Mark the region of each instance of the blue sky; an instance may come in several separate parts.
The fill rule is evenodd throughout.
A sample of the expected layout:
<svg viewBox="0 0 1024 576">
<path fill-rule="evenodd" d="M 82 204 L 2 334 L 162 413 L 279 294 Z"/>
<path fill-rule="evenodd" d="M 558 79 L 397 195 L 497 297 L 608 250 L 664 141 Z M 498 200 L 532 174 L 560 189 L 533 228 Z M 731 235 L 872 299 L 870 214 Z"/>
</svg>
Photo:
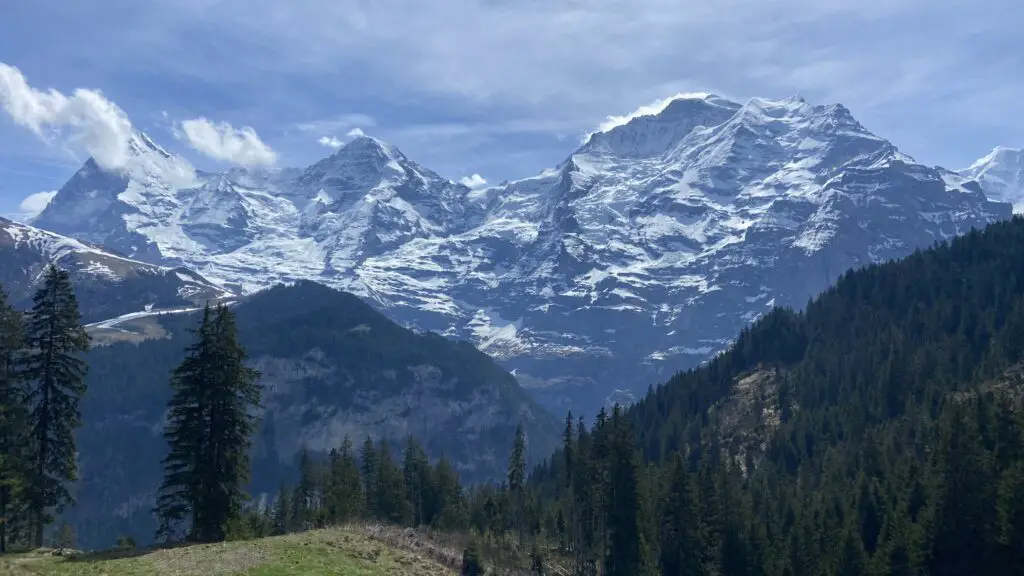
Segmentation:
<svg viewBox="0 0 1024 576">
<path fill-rule="evenodd" d="M 528 176 L 565 158 L 587 133 L 606 119 L 679 92 L 710 91 L 740 100 L 755 96 L 782 98 L 798 93 L 813 103 L 843 102 L 862 123 L 922 162 L 962 168 L 996 145 L 1024 146 L 1024 40 L 1024 3 L 1014 0 L 491 0 L 94 0 L 7 0 L 0 23 L 0 97 L 0 213 L 13 212 L 27 195 L 59 187 L 90 153 L 106 155 L 126 125 L 141 130 L 201 168 L 218 168 L 233 163 L 307 165 L 332 151 L 318 142 L 343 141 L 354 128 L 396 144 L 410 157 L 454 180 L 476 173 L 491 182 Z"/>
</svg>

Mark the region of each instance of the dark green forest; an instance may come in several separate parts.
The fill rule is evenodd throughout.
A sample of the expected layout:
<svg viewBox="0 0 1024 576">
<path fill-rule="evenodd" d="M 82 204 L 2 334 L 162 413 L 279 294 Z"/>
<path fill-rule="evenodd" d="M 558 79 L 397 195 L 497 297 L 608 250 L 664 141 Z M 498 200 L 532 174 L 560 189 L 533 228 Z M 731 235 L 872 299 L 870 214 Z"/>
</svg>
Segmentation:
<svg viewBox="0 0 1024 576">
<path fill-rule="evenodd" d="M 337 513 L 473 533 L 476 544 L 493 562 L 535 568 L 556 564 L 576 574 L 759 575 L 786 576 L 1024 574 L 1024 413 L 1020 410 L 1024 379 L 1024 220 L 1017 218 L 893 262 L 851 271 L 801 312 L 778 308 L 741 333 L 730 350 L 700 368 L 678 374 L 629 409 L 614 408 L 591 419 L 567 415 L 561 449 L 533 471 L 527 483 L 517 488 L 515 447 L 505 483 L 457 490 L 438 490 L 447 469 L 416 475 L 415 442 L 406 449 L 403 465 L 387 464 L 392 482 L 374 482 L 372 468 L 361 477 L 362 498 L 350 508 L 333 507 L 337 465 L 302 462 L 299 489 L 282 488 L 280 503 L 325 502 L 319 513 L 328 524 Z M 285 504 L 251 520 L 261 533 L 297 527 Z M 331 459 L 340 458 L 354 478 L 358 459 L 350 445 Z M 396 513 L 371 508 L 389 485 Z M 434 515 L 415 515 L 424 493 Z"/>
<path fill-rule="evenodd" d="M 264 507 L 253 501 L 224 523 L 224 538 L 250 538 L 362 519 L 433 528 L 466 536 L 469 571 L 513 564 L 543 575 L 554 565 L 577 575 L 791 575 L 1024 575 L 1024 219 L 1016 217 L 893 262 L 851 271 L 801 311 L 775 309 L 742 332 L 729 350 L 703 366 L 676 375 L 631 407 L 565 417 L 561 449 L 528 471 L 527 462 L 550 454 L 519 430 L 505 442 L 507 471 L 500 482 L 467 485 L 445 457 L 433 458 L 411 437 L 403 446 L 346 437 L 324 458 L 302 451 L 291 476 Z"/>
</svg>

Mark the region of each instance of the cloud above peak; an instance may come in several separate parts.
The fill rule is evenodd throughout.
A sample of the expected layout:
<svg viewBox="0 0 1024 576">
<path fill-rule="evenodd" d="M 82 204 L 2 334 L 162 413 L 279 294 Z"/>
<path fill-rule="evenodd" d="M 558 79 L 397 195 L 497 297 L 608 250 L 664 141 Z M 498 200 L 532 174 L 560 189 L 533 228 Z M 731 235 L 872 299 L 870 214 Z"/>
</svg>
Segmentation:
<svg viewBox="0 0 1024 576">
<path fill-rule="evenodd" d="M 78 88 L 69 96 L 54 89 L 41 90 L 29 85 L 25 77 L 18 68 L 0 62 L 0 104 L 15 123 L 28 129 L 48 143 L 63 145 L 77 152 L 83 152 L 93 157 L 100 166 L 109 169 L 122 167 L 129 159 L 129 142 L 132 135 L 132 124 L 123 110 L 105 97 L 97 90 Z"/>
<path fill-rule="evenodd" d="M 48 205 L 58 192 L 55 190 L 51 191 L 43 191 L 32 194 L 24 198 L 19 205 L 19 221 L 27 222 L 39 215 Z"/>
<path fill-rule="evenodd" d="M 340 148 L 343 144 L 343 142 L 337 138 L 333 136 L 323 136 L 318 139 L 318 143 L 323 146 L 336 149 Z"/>
<path fill-rule="evenodd" d="M 486 187 L 488 181 L 478 174 L 475 173 L 470 176 L 462 177 L 459 182 L 464 185 L 472 189 L 478 189 Z"/>
<path fill-rule="evenodd" d="M 355 138 L 365 136 L 365 132 L 359 127 L 355 127 L 350 130 L 347 134 L 348 137 Z"/>
<path fill-rule="evenodd" d="M 277 160 L 277 155 L 270 146 L 263 142 L 252 127 L 246 126 L 237 129 L 227 122 L 215 122 L 203 117 L 183 121 L 177 135 L 197 151 L 217 160 L 248 167 L 274 165 Z"/>
<path fill-rule="evenodd" d="M 661 113 L 672 102 L 679 99 L 703 99 L 709 97 L 710 93 L 698 92 L 681 92 L 673 96 L 665 98 L 661 98 L 640 107 L 628 114 L 607 116 L 605 121 L 599 124 L 597 131 L 602 132 L 608 131 L 618 126 L 624 125 L 636 118 L 644 116 L 656 115 Z"/>
</svg>

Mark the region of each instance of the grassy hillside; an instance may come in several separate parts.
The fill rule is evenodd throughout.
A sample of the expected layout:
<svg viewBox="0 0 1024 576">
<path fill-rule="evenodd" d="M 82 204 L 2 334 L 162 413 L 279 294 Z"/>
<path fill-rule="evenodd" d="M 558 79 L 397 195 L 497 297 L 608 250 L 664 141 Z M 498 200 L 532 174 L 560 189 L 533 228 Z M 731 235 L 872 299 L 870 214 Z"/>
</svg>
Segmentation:
<svg viewBox="0 0 1024 576">
<path fill-rule="evenodd" d="M 456 569 L 429 558 L 425 554 L 387 545 L 357 529 L 329 529 L 256 540 L 192 546 L 158 550 L 123 553 L 112 552 L 84 555 L 74 558 L 55 556 L 46 551 L 0 558 L 0 575 L 21 576 L 192 576 L 220 576 L 235 575 L 258 576 L 324 576 L 329 575 L 374 576 L 395 575 L 412 576 L 445 575 L 457 573 Z"/>
</svg>

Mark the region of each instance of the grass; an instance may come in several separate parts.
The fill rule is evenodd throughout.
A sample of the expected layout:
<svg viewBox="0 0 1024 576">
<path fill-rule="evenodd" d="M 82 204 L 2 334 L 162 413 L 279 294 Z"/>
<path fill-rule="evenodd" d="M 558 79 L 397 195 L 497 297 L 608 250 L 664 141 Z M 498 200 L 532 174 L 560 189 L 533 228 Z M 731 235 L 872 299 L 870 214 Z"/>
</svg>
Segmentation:
<svg viewBox="0 0 1024 576">
<path fill-rule="evenodd" d="M 77 558 L 58 557 L 42 552 L 0 557 L 0 576 L 300 576 L 382 576 L 386 575 L 419 576 L 447 576 L 455 573 L 452 569 L 414 552 L 390 546 L 354 529 L 327 529 L 264 539 L 132 552 L 115 551 L 84 555 Z"/>
</svg>

